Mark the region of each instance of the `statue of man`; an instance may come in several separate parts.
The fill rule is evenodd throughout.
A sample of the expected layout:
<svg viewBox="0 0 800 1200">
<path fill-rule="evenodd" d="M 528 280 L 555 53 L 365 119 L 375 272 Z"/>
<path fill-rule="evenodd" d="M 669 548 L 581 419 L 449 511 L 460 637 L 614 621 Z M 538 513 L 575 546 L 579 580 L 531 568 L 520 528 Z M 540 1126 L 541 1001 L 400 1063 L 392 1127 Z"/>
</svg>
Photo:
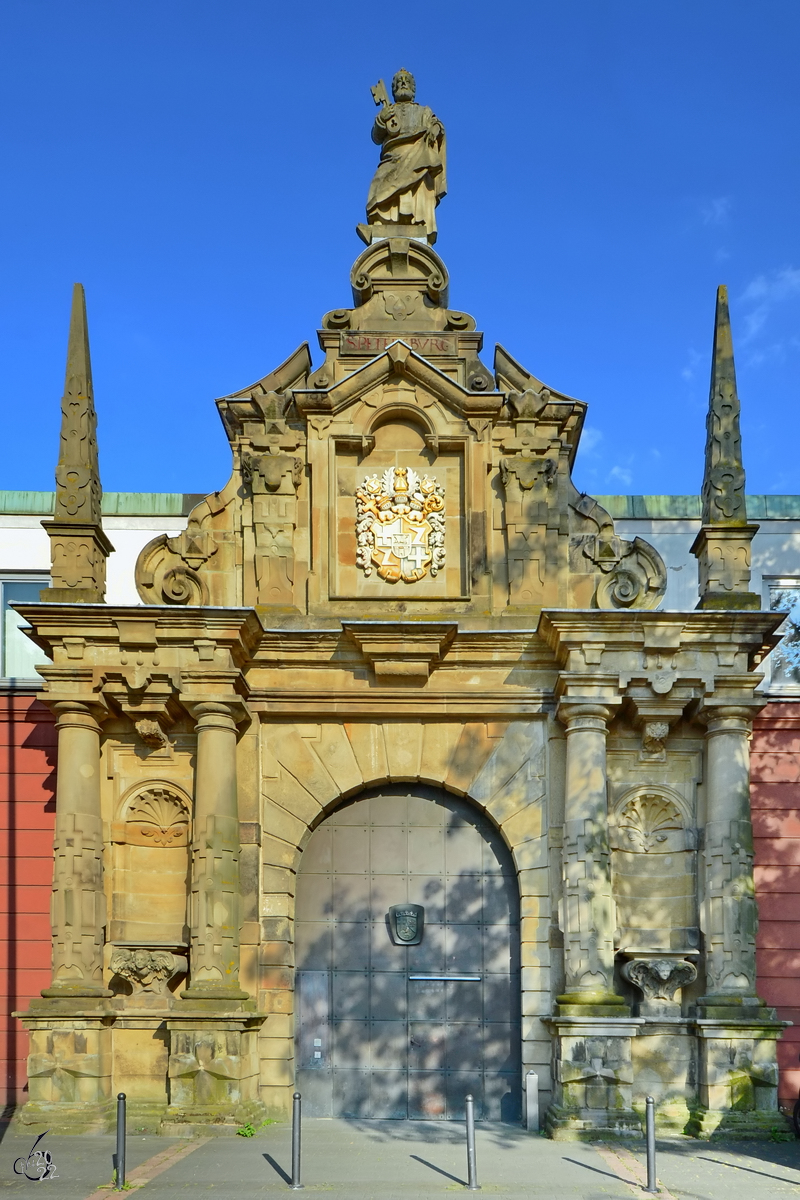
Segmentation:
<svg viewBox="0 0 800 1200">
<path fill-rule="evenodd" d="M 381 159 L 371 184 L 367 201 L 368 224 L 397 224 L 424 225 L 433 242 L 436 231 L 435 208 L 446 193 L 446 152 L 444 127 L 429 108 L 415 103 L 415 81 L 410 72 L 402 68 L 392 79 L 392 91 L 394 103 L 390 104 L 381 83 L 383 105 L 375 121 L 372 133 L 373 141 L 382 146 Z"/>
</svg>

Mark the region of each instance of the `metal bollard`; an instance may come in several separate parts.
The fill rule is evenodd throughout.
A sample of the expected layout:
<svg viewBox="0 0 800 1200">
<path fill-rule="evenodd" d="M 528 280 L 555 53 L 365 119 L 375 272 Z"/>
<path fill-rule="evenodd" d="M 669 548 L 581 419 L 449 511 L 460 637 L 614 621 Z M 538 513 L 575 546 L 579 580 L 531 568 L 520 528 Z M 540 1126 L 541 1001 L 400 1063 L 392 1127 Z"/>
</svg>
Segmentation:
<svg viewBox="0 0 800 1200">
<path fill-rule="evenodd" d="M 539 1132 L 540 1127 L 539 1104 L 539 1086 L 538 1073 L 531 1070 L 527 1072 L 524 1080 L 525 1084 L 523 1098 L 525 1106 L 525 1128 L 531 1132 Z"/>
<path fill-rule="evenodd" d="M 479 1186 L 477 1181 L 476 1160 L 474 1115 L 474 1100 L 472 1095 L 468 1094 L 465 1099 L 466 1115 L 467 1155 L 468 1182 L 467 1190 L 479 1190 Z"/>
<path fill-rule="evenodd" d="M 293 1098 L 292 1143 L 292 1171 L 291 1188 L 295 1190 L 304 1188 L 300 1180 L 301 1172 L 301 1096 L 300 1092 L 294 1092 Z"/>
<path fill-rule="evenodd" d="M 116 1142 L 116 1179 L 115 1190 L 122 1190 L 126 1182 L 126 1093 L 119 1093 L 117 1097 Z"/>
<path fill-rule="evenodd" d="M 658 1193 L 658 1188 L 656 1182 L 656 1160 L 654 1102 L 653 1097 L 647 1096 L 646 1101 L 646 1151 L 647 1183 L 644 1190 L 648 1193 Z"/>
</svg>

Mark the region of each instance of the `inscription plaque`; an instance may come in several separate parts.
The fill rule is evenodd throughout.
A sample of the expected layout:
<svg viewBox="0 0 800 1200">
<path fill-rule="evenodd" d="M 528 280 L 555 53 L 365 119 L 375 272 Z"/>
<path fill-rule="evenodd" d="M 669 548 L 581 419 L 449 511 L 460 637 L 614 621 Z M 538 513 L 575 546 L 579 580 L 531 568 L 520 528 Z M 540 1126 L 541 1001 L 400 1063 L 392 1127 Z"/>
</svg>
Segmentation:
<svg viewBox="0 0 800 1200">
<path fill-rule="evenodd" d="M 381 354 L 389 346 L 400 340 L 416 353 L 424 357 L 442 355 L 455 356 L 458 352 L 457 334 L 449 332 L 438 332 L 427 335 L 415 335 L 407 334 L 346 332 L 340 333 L 340 356 L 353 355 L 369 356 Z"/>
</svg>

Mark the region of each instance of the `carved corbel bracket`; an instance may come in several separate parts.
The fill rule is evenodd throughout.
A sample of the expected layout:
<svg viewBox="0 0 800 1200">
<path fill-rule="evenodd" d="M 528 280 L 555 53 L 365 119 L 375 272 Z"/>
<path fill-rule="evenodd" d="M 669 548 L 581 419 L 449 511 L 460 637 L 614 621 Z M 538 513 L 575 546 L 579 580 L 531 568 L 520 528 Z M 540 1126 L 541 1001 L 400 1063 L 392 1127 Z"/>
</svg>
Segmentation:
<svg viewBox="0 0 800 1200">
<path fill-rule="evenodd" d="M 515 420 L 536 420 L 551 399 L 550 390 L 543 385 L 540 391 L 529 388 L 521 392 L 508 392 L 507 401 Z"/>
<path fill-rule="evenodd" d="M 300 458 L 280 453 L 271 453 L 252 455 L 244 453 L 241 458 L 242 474 L 254 494 L 262 493 L 295 492 L 302 477 L 303 463 Z"/>
<path fill-rule="evenodd" d="M 172 998 L 168 985 L 171 979 L 180 974 L 186 974 L 188 970 L 188 961 L 185 956 L 168 950 L 139 947 L 117 947 L 113 951 L 110 963 L 111 972 L 131 985 L 134 998 L 152 996 L 168 1001 Z"/>
<path fill-rule="evenodd" d="M 696 980 L 698 972 L 694 964 L 681 958 L 655 956 L 638 958 L 623 964 L 621 974 L 642 992 L 643 999 L 640 1003 L 640 1015 L 663 1015 L 680 1009 L 680 998 L 676 999 L 676 993 Z"/>
<path fill-rule="evenodd" d="M 342 626 L 345 633 L 358 648 L 373 670 L 377 682 L 389 685 L 423 685 L 434 669 L 441 663 L 455 636 L 458 628 L 457 622 L 421 622 L 407 623 L 359 621 L 343 621 Z"/>
</svg>

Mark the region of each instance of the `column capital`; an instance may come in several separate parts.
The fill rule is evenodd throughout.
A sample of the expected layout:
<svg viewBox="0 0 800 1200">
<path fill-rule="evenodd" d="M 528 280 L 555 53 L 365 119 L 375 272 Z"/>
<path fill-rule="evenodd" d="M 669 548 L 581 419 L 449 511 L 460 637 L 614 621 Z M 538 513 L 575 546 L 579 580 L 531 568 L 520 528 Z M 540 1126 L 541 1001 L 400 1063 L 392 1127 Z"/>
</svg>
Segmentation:
<svg viewBox="0 0 800 1200">
<path fill-rule="evenodd" d="M 746 704 L 723 704 L 704 707 L 697 713 L 697 720 L 706 726 L 707 736 L 711 736 L 721 733 L 739 733 L 746 736 L 750 734 L 754 717 L 760 706 L 752 706 Z"/>
<path fill-rule="evenodd" d="M 197 724 L 197 730 L 217 728 L 235 733 L 239 721 L 243 719 L 241 711 L 241 701 L 227 703 L 215 700 L 187 704 L 186 707 Z"/>
<path fill-rule="evenodd" d="M 97 696 L 83 699 L 61 699 L 57 700 L 47 699 L 46 702 L 56 716 L 56 729 L 60 730 L 70 727 L 81 727 L 99 733 L 101 725 L 110 715 L 109 710 Z"/>
<path fill-rule="evenodd" d="M 250 721 L 251 715 L 246 700 L 249 690 L 246 681 L 239 670 L 194 670 L 182 671 L 181 682 L 180 703 L 197 720 L 215 715 L 221 717 L 228 715 L 237 726 Z"/>
<path fill-rule="evenodd" d="M 599 703 L 595 701 L 581 700 L 563 700 L 558 704 L 557 715 L 558 719 L 566 728 L 567 735 L 581 729 L 591 729 L 606 733 L 608 724 L 612 719 L 618 706 Z"/>
</svg>

